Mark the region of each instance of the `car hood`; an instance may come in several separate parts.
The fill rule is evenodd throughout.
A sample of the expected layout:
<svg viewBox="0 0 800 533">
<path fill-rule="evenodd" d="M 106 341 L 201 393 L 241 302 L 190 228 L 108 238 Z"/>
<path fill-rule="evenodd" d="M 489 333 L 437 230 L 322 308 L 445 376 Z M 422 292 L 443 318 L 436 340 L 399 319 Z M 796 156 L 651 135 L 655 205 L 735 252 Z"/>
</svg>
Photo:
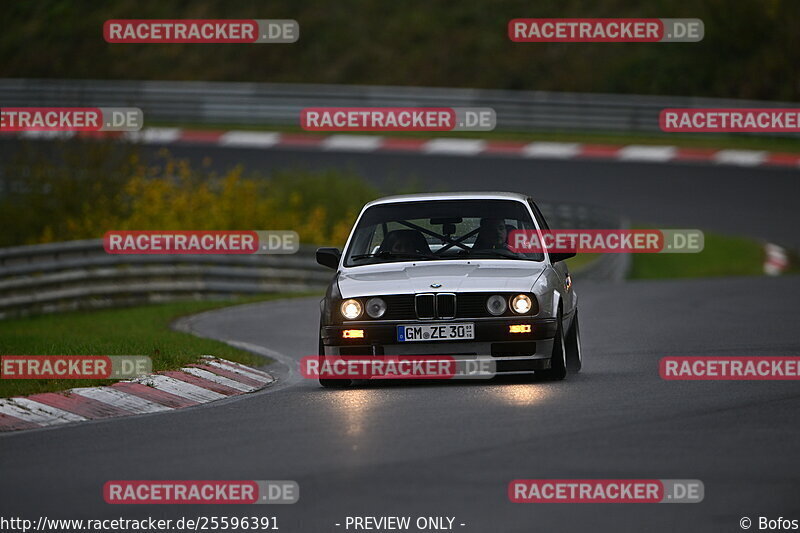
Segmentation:
<svg viewBox="0 0 800 533">
<path fill-rule="evenodd" d="M 416 263 L 404 262 L 362 266 L 346 270 L 339 275 L 338 282 L 342 298 L 394 294 L 412 294 L 426 292 L 482 292 L 487 291 L 510 292 L 529 292 L 546 266 L 544 262 L 501 260 L 490 260 L 481 262 L 469 261 L 460 262 Z M 431 284 L 441 284 L 441 287 L 431 287 Z"/>
</svg>

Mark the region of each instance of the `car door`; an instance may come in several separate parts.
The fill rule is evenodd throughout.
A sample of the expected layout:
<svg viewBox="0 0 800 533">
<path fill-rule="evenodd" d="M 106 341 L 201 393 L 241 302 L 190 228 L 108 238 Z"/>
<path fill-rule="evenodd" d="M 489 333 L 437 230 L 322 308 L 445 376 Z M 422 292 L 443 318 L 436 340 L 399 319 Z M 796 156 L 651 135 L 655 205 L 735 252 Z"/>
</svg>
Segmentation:
<svg viewBox="0 0 800 533">
<path fill-rule="evenodd" d="M 574 310 L 576 303 L 576 297 L 572 285 L 572 279 L 566 261 L 559 261 L 550 265 L 558 280 L 558 286 L 556 289 L 562 298 L 564 316 L 570 317 Z M 539 227 L 543 230 L 549 231 L 550 228 L 544 216 L 532 198 L 526 198 L 537 220 Z"/>
</svg>

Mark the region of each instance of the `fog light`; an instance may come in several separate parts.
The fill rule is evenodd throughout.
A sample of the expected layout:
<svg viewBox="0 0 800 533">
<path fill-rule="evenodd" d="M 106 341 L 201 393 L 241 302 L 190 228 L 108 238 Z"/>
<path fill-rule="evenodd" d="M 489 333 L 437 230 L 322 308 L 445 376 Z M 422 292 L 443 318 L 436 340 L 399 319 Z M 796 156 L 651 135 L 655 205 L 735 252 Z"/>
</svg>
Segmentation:
<svg viewBox="0 0 800 533">
<path fill-rule="evenodd" d="M 347 330 L 343 330 L 343 335 L 342 333 L 343 338 L 364 338 L 364 330 L 358 329 L 351 329 Z"/>
<path fill-rule="evenodd" d="M 509 332 L 512 333 L 530 333 L 531 331 L 531 325 L 529 324 L 519 324 L 517 325 L 510 325 L 509 328 Z"/>
</svg>

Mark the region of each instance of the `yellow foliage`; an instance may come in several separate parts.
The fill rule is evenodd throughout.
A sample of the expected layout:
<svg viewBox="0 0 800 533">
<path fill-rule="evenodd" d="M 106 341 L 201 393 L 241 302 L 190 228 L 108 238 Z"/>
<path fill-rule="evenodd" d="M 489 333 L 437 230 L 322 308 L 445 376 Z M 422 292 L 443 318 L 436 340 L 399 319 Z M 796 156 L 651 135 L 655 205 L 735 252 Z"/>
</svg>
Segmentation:
<svg viewBox="0 0 800 533">
<path fill-rule="evenodd" d="M 220 176 L 208 169 L 208 161 L 195 170 L 186 160 L 175 159 L 163 152 L 164 161 L 161 165 L 145 166 L 134 152 L 126 160 L 129 176 L 115 182 L 100 175 L 82 181 L 63 177 L 72 171 L 61 174 L 59 183 L 42 185 L 55 192 L 47 197 L 39 193 L 35 201 L 48 204 L 19 231 L 27 242 L 45 242 L 102 237 L 107 231 L 118 230 L 295 230 L 303 243 L 339 246 L 344 244 L 353 222 L 364 203 L 376 197 L 378 192 L 358 177 L 334 171 L 316 173 L 291 171 L 271 177 L 246 175 L 241 167 L 234 168 Z M 41 176 L 54 174 L 43 170 Z"/>
</svg>

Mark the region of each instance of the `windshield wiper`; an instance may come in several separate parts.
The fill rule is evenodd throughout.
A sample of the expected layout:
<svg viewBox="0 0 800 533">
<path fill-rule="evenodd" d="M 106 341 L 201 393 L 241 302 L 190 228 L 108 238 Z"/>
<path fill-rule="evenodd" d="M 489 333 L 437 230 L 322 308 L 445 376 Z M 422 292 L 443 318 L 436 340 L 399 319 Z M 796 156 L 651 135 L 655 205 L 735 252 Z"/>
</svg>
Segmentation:
<svg viewBox="0 0 800 533">
<path fill-rule="evenodd" d="M 431 259 L 435 259 L 434 254 L 426 254 L 411 252 L 398 252 L 382 251 L 375 253 L 354 255 L 349 258 L 352 260 L 356 260 L 368 258 L 408 258 Z"/>
</svg>

